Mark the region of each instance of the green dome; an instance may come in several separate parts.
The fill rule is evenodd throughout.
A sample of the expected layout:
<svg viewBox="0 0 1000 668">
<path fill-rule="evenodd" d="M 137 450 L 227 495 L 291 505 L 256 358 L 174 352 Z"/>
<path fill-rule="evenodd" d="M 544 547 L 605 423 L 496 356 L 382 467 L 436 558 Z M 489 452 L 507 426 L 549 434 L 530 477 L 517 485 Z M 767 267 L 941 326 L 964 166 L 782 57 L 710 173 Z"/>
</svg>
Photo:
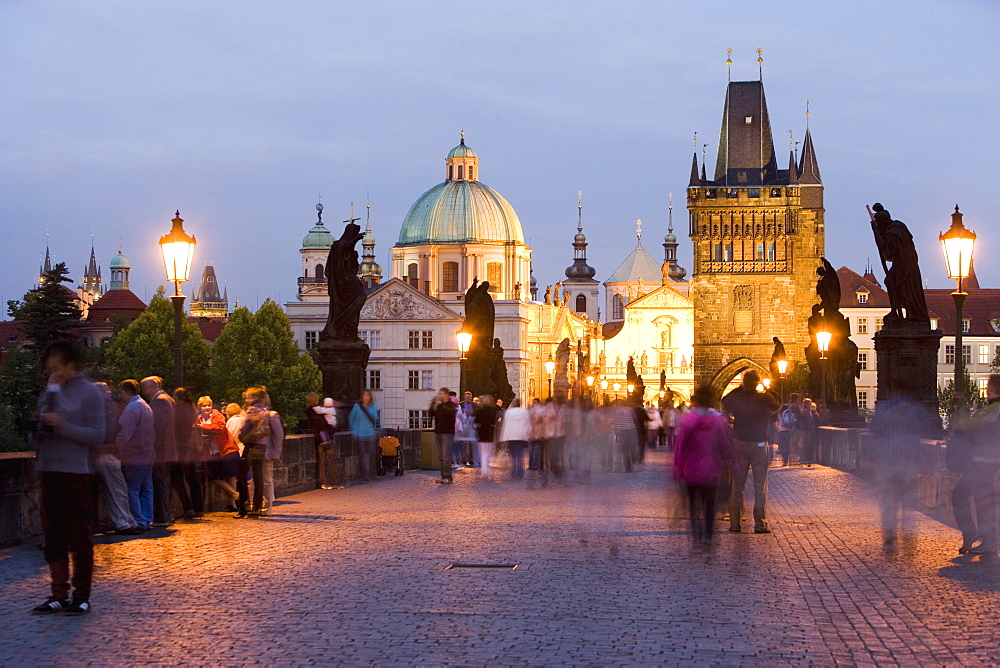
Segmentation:
<svg viewBox="0 0 1000 668">
<path fill-rule="evenodd" d="M 311 249 L 319 249 L 328 250 L 333 242 L 333 237 L 327 228 L 320 222 L 315 225 L 303 239 L 302 246 L 302 250 Z"/>
<path fill-rule="evenodd" d="M 121 270 L 130 269 L 130 263 L 127 258 L 123 255 L 121 250 L 119 250 L 117 255 L 110 261 L 109 266 L 111 270 Z"/>
<path fill-rule="evenodd" d="M 438 184 L 427 191 L 412 205 L 403 222 L 397 245 L 454 244 L 470 242 L 491 243 L 524 242 L 522 229 L 518 218 L 512 207 L 500 194 L 479 181 L 455 180 Z M 452 150 L 467 149 L 463 144 Z"/>
<path fill-rule="evenodd" d="M 476 153 L 464 143 L 464 137 L 460 144 L 453 148 L 448 154 L 447 158 L 477 158 Z"/>
</svg>

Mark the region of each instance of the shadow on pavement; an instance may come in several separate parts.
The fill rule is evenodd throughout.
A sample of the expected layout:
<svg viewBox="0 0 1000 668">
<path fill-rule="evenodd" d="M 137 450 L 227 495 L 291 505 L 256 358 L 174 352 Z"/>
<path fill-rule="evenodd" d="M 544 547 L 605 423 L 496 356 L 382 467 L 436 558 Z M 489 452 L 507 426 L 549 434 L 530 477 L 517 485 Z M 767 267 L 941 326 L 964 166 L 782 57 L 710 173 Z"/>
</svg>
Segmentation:
<svg viewBox="0 0 1000 668">
<path fill-rule="evenodd" d="M 939 576 L 959 582 L 969 590 L 996 592 L 1000 591 L 1000 559 L 994 555 L 993 557 L 959 556 L 952 560 L 952 565 L 944 567 L 938 570 Z"/>
<path fill-rule="evenodd" d="M 316 515 L 272 515 L 266 518 L 261 518 L 261 521 L 268 523 L 276 523 L 280 522 L 289 523 L 313 523 L 319 521 L 340 521 L 344 519 L 338 516 Z"/>
</svg>

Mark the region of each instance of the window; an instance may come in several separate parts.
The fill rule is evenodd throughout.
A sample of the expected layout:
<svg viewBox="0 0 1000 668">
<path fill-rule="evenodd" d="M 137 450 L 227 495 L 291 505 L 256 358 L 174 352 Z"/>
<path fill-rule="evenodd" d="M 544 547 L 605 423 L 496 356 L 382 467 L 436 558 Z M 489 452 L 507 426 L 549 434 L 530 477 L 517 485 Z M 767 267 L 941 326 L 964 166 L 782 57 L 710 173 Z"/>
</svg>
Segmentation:
<svg viewBox="0 0 1000 668">
<path fill-rule="evenodd" d="M 955 362 L 955 348 L 954 344 L 945 345 L 945 359 L 944 363 L 947 365 L 953 365 Z"/>
<path fill-rule="evenodd" d="M 869 292 L 860 291 L 856 293 L 857 300 L 859 304 L 866 304 L 868 301 Z"/>
<path fill-rule="evenodd" d="M 448 180 L 454 180 L 454 166 L 450 165 L 449 164 L 448 171 Z"/>
<path fill-rule="evenodd" d="M 612 298 L 612 320 L 623 320 L 623 304 L 621 296 L 615 293 Z"/>
<path fill-rule="evenodd" d="M 979 352 L 978 356 L 979 360 L 979 364 L 990 364 L 989 345 L 980 344 L 979 347 Z"/>
<path fill-rule="evenodd" d="M 868 334 L 868 318 L 857 318 L 857 334 Z"/>
<path fill-rule="evenodd" d="M 381 390 L 381 371 L 377 369 L 368 369 L 368 378 L 367 387 L 371 390 Z"/>
<path fill-rule="evenodd" d="M 502 284 L 502 263 L 498 262 L 489 262 L 487 265 L 487 280 L 490 284 L 490 292 L 497 292 L 501 290 Z"/>
<path fill-rule="evenodd" d="M 759 261 L 763 261 L 765 258 L 765 247 L 763 242 L 759 242 L 755 244 L 755 260 Z"/>
<path fill-rule="evenodd" d="M 381 347 L 381 330 L 359 330 L 359 337 L 372 349 L 377 349 Z"/>
<path fill-rule="evenodd" d="M 473 181 L 474 177 L 474 168 L 471 164 L 468 168 L 468 179 Z"/>
<path fill-rule="evenodd" d="M 715 189 L 707 189 L 705 194 L 706 198 L 716 198 L 717 196 L 717 190 Z"/>
<path fill-rule="evenodd" d="M 445 292 L 456 292 L 459 290 L 458 269 L 458 262 L 444 262 L 442 265 L 442 290 Z"/>
<path fill-rule="evenodd" d="M 420 345 L 420 330 L 409 330 L 408 335 L 408 349 L 419 349 Z"/>
<path fill-rule="evenodd" d="M 736 188 L 732 188 L 728 190 L 727 195 L 730 198 L 737 198 L 738 196 L 738 191 Z"/>
<path fill-rule="evenodd" d="M 963 365 L 971 365 L 972 356 L 971 345 L 963 345 L 962 348 Z"/>
<path fill-rule="evenodd" d="M 421 330 L 421 347 L 425 349 L 433 349 L 433 330 Z"/>
<path fill-rule="evenodd" d="M 419 287 L 418 274 L 418 267 L 417 263 L 410 263 L 407 267 L 407 272 L 405 282 L 414 287 Z"/>
<path fill-rule="evenodd" d="M 458 180 L 464 180 L 464 166 L 462 165 L 458 165 L 457 172 L 457 176 Z"/>
<path fill-rule="evenodd" d="M 433 419 L 429 410 L 408 410 L 408 428 L 413 429 L 425 429 L 433 427 Z"/>
<path fill-rule="evenodd" d="M 969 333 L 971 330 L 971 320 L 969 319 L 963 319 L 962 324 L 962 329 L 963 333 Z"/>
<path fill-rule="evenodd" d="M 576 298 L 576 305 L 575 310 L 579 313 L 585 313 L 587 310 L 587 300 L 585 295 L 579 294 Z"/>
<path fill-rule="evenodd" d="M 936 318 L 931 318 L 930 321 L 930 326 L 932 330 L 934 330 L 938 329 L 938 319 Z"/>
<path fill-rule="evenodd" d="M 315 349 L 318 345 L 320 331 L 305 331 L 305 348 L 308 350 Z"/>
<path fill-rule="evenodd" d="M 433 348 L 433 330 L 408 330 L 408 349 L 429 349 Z"/>
<path fill-rule="evenodd" d="M 979 393 L 981 398 L 987 398 L 987 392 L 988 378 L 979 378 L 978 383 Z"/>
<path fill-rule="evenodd" d="M 858 403 L 859 407 L 864 408 L 868 407 L 868 390 L 858 390 L 857 393 Z"/>
<path fill-rule="evenodd" d="M 324 268 L 322 264 L 317 264 L 315 267 L 315 279 L 323 280 L 325 276 L 324 272 Z"/>
<path fill-rule="evenodd" d="M 781 192 L 780 188 L 771 188 L 770 191 L 770 197 L 775 198 L 779 197 L 781 196 Z"/>
<path fill-rule="evenodd" d="M 433 390 L 434 386 L 433 371 L 431 370 L 420 370 L 420 380 L 421 390 Z"/>
<path fill-rule="evenodd" d="M 420 389 L 420 372 L 416 370 L 408 370 L 408 382 L 407 389 L 412 390 L 416 390 Z"/>
<path fill-rule="evenodd" d="M 875 331 L 878 332 L 882 330 L 883 324 L 883 318 L 880 317 L 875 319 Z"/>
<path fill-rule="evenodd" d="M 861 366 L 861 370 L 868 370 L 868 352 L 858 352 L 858 361 Z"/>
<path fill-rule="evenodd" d="M 760 189 L 758 188 L 752 188 L 748 189 L 748 197 L 753 198 L 759 198 L 760 196 Z"/>
<path fill-rule="evenodd" d="M 776 257 L 776 249 L 775 242 L 767 242 L 767 261 L 775 261 Z"/>
<path fill-rule="evenodd" d="M 713 244 L 713 261 L 720 262 L 722 261 L 722 253 L 723 255 L 722 246 L 722 242 Z"/>
<path fill-rule="evenodd" d="M 723 256 L 722 261 L 727 262 L 733 262 L 733 244 L 731 242 L 723 244 Z"/>
</svg>

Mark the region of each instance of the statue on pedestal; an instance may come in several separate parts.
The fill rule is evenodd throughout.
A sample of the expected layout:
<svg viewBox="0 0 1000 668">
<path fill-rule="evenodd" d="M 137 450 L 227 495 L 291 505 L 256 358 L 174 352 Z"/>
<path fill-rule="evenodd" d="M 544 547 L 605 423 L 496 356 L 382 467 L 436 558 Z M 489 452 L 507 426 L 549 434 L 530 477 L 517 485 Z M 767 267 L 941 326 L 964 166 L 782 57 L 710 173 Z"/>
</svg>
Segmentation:
<svg viewBox="0 0 1000 668">
<path fill-rule="evenodd" d="M 484 394 L 497 394 L 492 380 L 494 368 L 494 346 L 495 308 L 492 297 L 489 293 L 490 284 L 487 280 L 479 283 L 477 276 L 464 296 L 465 318 L 462 328 L 473 335 L 464 365 L 465 374 L 463 391 L 470 391 L 477 396 Z"/>
<path fill-rule="evenodd" d="M 879 203 L 874 203 L 871 224 L 883 268 L 886 274 L 885 279 L 886 290 L 890 300 L 890 312 L 884 319 L 884 328 L 891 329 L 906 324 L 929 328 L 929 318 L 914 240 L 905 224 L 897 220 L 892 220 L 889 212 Z"/>
</svg>

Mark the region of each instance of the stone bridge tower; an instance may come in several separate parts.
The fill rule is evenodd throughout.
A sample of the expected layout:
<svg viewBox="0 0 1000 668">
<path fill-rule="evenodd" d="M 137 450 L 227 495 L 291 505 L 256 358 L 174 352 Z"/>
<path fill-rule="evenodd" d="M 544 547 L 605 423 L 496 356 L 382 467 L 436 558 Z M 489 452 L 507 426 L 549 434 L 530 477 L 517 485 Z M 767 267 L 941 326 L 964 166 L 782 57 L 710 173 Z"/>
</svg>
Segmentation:
<svg viewBox="0 0 1000 668">
<path fill-rule="evenodd" d="M 816 270 L 824 253 L 823 189 L 811 135 L 807 126 L 800 160 L 790 151 L 787 170 L 778 168 L 762 81 L 743 81 L 728 83 L 715 172 L 708 180 L 703 163 L 699 174 L 697 151 L 694 157 L 687 197 L 694 262 L 690 293 L 694 303 L 694 368 L 696 384 L 711 383 L 718 393 L 741 371 L 756 367 L 765 377 L 775 335 L 784 342 L 791 365 L 802 359 L 809 339 L 806 325 L 815 297 Z"/>
</svg>

